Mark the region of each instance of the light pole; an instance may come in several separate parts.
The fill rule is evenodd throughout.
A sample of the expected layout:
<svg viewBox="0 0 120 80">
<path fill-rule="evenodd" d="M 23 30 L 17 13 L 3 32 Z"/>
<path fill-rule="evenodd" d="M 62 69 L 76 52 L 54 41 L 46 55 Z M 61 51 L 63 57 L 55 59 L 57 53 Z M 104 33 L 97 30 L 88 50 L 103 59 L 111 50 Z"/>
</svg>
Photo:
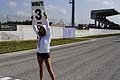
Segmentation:
<svg viewBox="0 0 120 80">
<path fill-rule="evenodd" d="M 72 18 L 71 25 L 74 29 L 75 27 L 75 0 L 70 0 L 69 3 L 70 4 L 72 4 Z"/>
</svg>

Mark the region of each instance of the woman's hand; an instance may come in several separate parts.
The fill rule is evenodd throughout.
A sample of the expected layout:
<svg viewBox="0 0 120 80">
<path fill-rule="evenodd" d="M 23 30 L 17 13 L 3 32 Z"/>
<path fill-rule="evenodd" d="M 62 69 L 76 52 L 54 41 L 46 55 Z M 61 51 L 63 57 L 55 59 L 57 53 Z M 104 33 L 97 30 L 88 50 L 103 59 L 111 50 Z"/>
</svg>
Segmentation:
<svg viewBox="0 0 120 80">
<path fill-rule="evenodd" d="M 31 17 L 31 20 L 33 20 L 33 14 Z"/>
<path fill-rule="evenodd" d="M 47 15 L 44 11 L 43 14 L 45 17 L 45 19 L 48 19 Z"/>
</svg>

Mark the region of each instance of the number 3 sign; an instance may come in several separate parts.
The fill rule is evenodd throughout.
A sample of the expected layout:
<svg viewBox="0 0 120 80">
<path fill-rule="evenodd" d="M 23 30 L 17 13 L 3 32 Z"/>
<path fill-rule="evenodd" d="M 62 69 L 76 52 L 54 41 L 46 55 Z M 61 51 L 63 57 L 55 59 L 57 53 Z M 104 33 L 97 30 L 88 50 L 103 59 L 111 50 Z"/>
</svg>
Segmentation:
<svg viewBox="0 0 120 80">
<path fill-rule="evenodd" d="M 44 8 L 44 1 L 42 0 L 32 0 L 32 14 L 33 18 L 32 25 L 42 24 L 43 20 L 44 20 L 43 13 L 45 9 Z"/>
</svg>

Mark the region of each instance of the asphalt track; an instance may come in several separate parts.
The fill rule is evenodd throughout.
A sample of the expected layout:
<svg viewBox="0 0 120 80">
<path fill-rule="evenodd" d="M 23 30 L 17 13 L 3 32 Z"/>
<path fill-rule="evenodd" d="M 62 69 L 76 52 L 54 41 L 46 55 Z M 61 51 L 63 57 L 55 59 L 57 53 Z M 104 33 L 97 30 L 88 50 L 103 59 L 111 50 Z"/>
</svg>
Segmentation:
<svg viewBox="0 0 120 80">
<path fill-rule="evenodd" d="M 53 63 L 53 68 L 57 78 L 57 80 L 120 80 L 120 36 L 116 36 L 116 37 L 100 39 L 90 41 L 81 43 L 77 43 L 65 46 L 63 46 L 57 47 L 51 50 L 52 61 Z M 36 57 L 35 50 L 32 50 L 27 52 L 23 55 L 24 54 L 20 54 L 24 52 L 17 52 L 17 55 L 15 54 L 0 55 L 0 80 L 39 80 L 38 71 L 38 66 Z M 45 66 L 44 80 L 50 80 L 49 74 L 48 73 Z"/>
</svg>

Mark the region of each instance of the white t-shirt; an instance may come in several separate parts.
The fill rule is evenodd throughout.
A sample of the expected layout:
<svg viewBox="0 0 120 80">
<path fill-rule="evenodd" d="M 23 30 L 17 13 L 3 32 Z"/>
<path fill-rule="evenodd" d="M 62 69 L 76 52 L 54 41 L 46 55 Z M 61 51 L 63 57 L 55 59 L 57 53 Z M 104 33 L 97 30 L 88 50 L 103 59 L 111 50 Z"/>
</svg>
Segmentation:
<svg viewBox="0 0 120 80">
<path fill-rule="evenodd" d="M 46 35 L 45 36 L 40 38 L 40 35 L 39 37 L 38 32 L 37 25 L 35 25 L 34 24 L 33 29 L 36 34 L 38 38 L 37 41 L 38 39 L 37 48 L 37 52 L 42 53 L 50 53 L 50 49 L 51 35 L 51 28 L 50 28 L 48 19 L 46 19 L 44 25 L 43 26 L 46 30 Z"/>
</svg>

